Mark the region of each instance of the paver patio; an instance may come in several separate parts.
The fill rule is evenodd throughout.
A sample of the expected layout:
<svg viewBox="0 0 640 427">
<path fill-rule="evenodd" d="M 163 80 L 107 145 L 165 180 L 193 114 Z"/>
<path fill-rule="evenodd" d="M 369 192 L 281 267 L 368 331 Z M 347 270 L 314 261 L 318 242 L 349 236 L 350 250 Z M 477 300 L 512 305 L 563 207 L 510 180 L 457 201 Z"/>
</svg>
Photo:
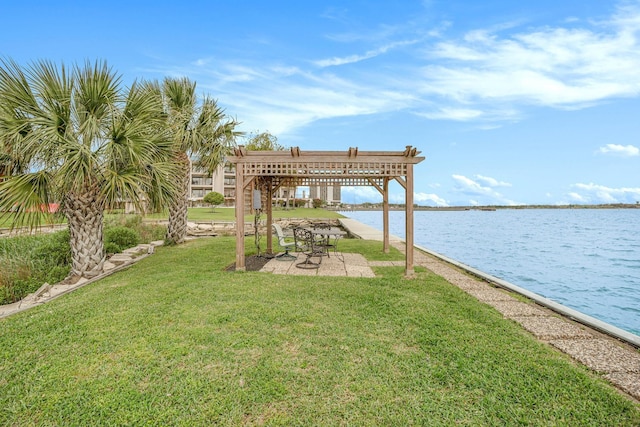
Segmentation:
<svg viewBox="0 0 640 427">
<path fill-rule="evenodd" d="M 315 276 L 336 276 L 359 277 L 376 277 L 366 259 L 361 254 L 349 253 L 339 253 L 333 253 L 328 257 L 322 257 L 322 261 L 319 268 L 310 269 L 298 268 L 296 265 L 305 261 L 306 255 L 299 253 L 295 253 L 296 259 L 285 259 L 275 258 L 270 260 L 260 271 L 265 272 L 270 272 L 276 274 Z M 319 259 L 315 257 L 311 259 L 315 262 Z"/>
</svg>

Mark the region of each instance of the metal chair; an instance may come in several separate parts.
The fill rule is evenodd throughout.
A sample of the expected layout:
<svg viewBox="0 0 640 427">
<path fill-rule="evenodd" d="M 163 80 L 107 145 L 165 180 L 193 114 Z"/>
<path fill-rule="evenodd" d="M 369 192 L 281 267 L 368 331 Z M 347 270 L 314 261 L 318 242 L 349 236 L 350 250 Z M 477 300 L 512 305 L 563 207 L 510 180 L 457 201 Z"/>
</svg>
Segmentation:
<svg viewBox="0 0 640 427">
<path fill-rule="evenodd" d="M 321 236 L 316 236 L 316 240 L 318 244 L 322 246 L 325 254 L 329 257 L 329 252 L 332 247 L 335 252 L 335 245 L 330 242 L 330 236 L 328 235 L 324 236 L 320 235 Z M 328 230 L 332 228 L 331 224 L 327 222 L 319 222 L 313 224 L 313 228 L 317 230 Z"/>
<path fill-rule="evenodd" d="M 294 228 L 294 235 L 296 247 L 299 248 L 306 257 L 305 261 L 300 263 L 296 264 L 296 268 L 311 269 L 316 269 L 320 267 L 325 249 L 315 241 L 313 234 L 309 230 L 301 228 Z M 314 263 L 311 259 L 316 256 L 320 261 Z"/>
<path fill-rule="evenodd" d="M 293 260 L 298 258 L 296 256 L 289 253 L 290 248 L 295 248 L 296 244 L 295 240 L 292 242 L 287 242 L 284 235 L 282 228 L 279 224 L 271 224 L 274 230 L 278 239 L 278 244 L 285 252 L 274 257 L 279 260 Z"/>
</svg>

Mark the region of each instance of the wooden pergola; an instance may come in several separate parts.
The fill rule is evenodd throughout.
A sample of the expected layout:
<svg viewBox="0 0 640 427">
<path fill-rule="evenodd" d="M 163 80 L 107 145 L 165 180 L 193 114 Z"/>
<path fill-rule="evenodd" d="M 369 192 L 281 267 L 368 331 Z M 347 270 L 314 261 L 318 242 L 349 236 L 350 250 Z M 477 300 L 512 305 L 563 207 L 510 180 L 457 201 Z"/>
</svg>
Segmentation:
<svg viewBox="0 0 640 427">
<path fill-rule="evenodd" d="M 356 148 L 351 148 L 347 151 L 302 151 L 297 147 L 293 147 L 288 151 L 247 151 L 244 146 L 239 146 L 227 160 L 235 165 L 236 237 L 236 271 L 245 271 L 245 226 L 244 217 L 246 192 L 252 189 L 261 189 L 267 202 L 264 207 L 267 218 L 267 252 L 272 253 L 272 197 L 275 191 L 282 186 L 312 186 L 317 185 L 374 186 L 383 195 L 383 252 L 389 252 L 389 182 L 394 179 L 405 189 L 406 263 L 405 275 L 410 276 L 414 274 L 413 248 L 414 244 L 413 209 L 414 176 L 413 166 L 422 161 L 425 157 L 416 157 L 420 152 L 408 145 L 404 151 L 360 151 Z"/>
</svg>

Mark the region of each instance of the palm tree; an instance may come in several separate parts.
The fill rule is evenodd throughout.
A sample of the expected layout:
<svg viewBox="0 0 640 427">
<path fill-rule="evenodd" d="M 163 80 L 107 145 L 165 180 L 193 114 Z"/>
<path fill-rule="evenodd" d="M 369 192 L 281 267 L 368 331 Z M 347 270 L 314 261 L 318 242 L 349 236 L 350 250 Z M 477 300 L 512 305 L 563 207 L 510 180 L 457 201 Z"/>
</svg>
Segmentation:
<svg viewBox="0 0 640 427">
<path fill-rule="evenodd" d="M 234 130 L 238 122 L 227 117 L 222 109 L 218 107 L 215 100 L 205 97 L 199 106 L 196 91 L 196 84 L 187 78 L 165 78 L 163 89 L 165 111 L 168 127 L 174 146 L 174 162 L 179 168 L 179 173 L 176 180 L 179 187 L 178 191 L 169 205 L 169 221 L 167 235 L 167 241 L 175 243 L 182 243 L 186 237 L 189 178 L 190 173 L 191 161 L 211 173 L 223 162 L 225 157 L 235 144 L 235 137 L 242 134 Z"/>
<path fill-rule="evenodd" d="M 24 68 L 10 60 L 1 60 L 0 65 L 0 139 L 6 154 L 8 147 L 12 159 L 21 163 L 0 185 L 0 211 L 13 211 L 13 224 L 35 227 L 41 223 L 44 207 L 57 201 L 68 222 L 72 252 L 72 276 L 92 277 L 101 272 L 105 258 L 102 232 L 104 210 L 123 200 L 129 200 L 142 209 L 145 204 L 152 207 L 166 204 L 175 188 L 172 179 L 176 171 L 171 161 L 172 145 L 164 132 L 161 90 L 157 83 L 133 83 L 129 89 L 123 88 L 120 78 L 103 62 L 88 63 L 68 69 L 43 60 Z"/>
</svg>

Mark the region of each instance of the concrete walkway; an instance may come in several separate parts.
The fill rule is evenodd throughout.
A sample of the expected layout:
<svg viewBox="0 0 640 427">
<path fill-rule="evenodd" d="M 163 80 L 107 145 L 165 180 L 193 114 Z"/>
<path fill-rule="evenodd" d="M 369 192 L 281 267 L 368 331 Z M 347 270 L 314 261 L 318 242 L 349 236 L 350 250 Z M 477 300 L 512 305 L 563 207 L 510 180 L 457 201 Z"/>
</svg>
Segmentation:
<svg viewBox="0 0 640 427">
<path fill-rule="evenodd" d="M 513 293 L 493 286 L 489 283 L 462 271 L 449 263 L 414 248 L 414 264 L 424 267 L 445 279 L 452 284 L 486 304 L 490 305 L 505 317 L 519 324 L 538 339 L 556 348 L 601 375 L 621 390 L 640 401 L 640 352 L 633 347 L 582 324 L 573 321 L 531 301 L 525 302 L 515 298 Z M 365 239 L 383 241 L 383 232 L 350 219 L 340 219 L 341 224 L 351 235 Z M 390 238 L 391 245 L 404 253 L 406 245 L 402 239 L 394 236 Z"/>
<path fill-rule="evenodd" d="M 365 240 L 374 240 L 383 241 L 383 232 L 372 227 L 361 223 L 355 220 L 347 218 L 339 218 L 339 223 L 351 236 Z M 390 235 L 390 242 L 404 242 L 404 240 L 394 235 Z"/>
</svg>

